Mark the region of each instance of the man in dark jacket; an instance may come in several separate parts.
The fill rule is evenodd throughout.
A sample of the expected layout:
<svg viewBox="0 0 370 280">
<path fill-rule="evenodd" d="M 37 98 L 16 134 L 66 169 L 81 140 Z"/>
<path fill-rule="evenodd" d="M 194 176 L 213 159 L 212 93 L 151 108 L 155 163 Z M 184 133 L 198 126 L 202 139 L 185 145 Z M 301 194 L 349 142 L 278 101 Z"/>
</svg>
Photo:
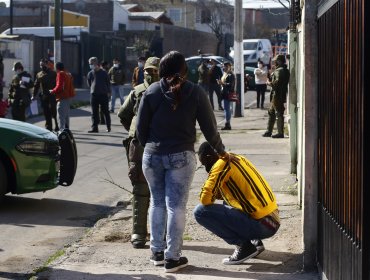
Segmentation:
<svg viewBox="0 0 370 280">
<path fill-rule="evenodd" d="M 209 62 L 211 63 L 211 67 L 208 72 L 209 76 L 209 91 L 208 89 L 210 101 L 213 109 L 214 109 L 213 98 L 213 93 L 216 92 L 218 103 L 218 109 L 220 110 L 224 110 L 221 103 L 222 99 L 221 92 L 221 88 L 218 82 L 221 78 L 223 74 L 221 69 L 217 66 L 217 62 L 213 59 L 210 59 Z"/>
<path fill-rule="evenodd" d="M 207 92 L 208 92 L 209 82 L 209 71 L 206 59 L 202 59 L 200 66 L 198 68 L 198 73 L 199 75 L 198 80 L 198 84 Z M 212 101 L 212 105 L 213 107 L 213 103 Z"/>
<path fill-rule="evenodd" d="M 156 57 L 149 57 L 146 61 L 144 67 L 144 83 L 137 86 L 130 92 L 123 105 L 120 109 L 118 115 L 122 124 L 129 133 L 127 138 L 123 141 L 127 154 L 129 169 L 129 175 L 133 188 L 133 201 L 132 205 L 133 217 L 133 225 L 131 238 L 131 242 L 134 248 L 142 248 L 145 246 L 147 235 L 147 219 L 150 194 L 148 184 L 143 174 L 142 167 L 142 162 L 143 148 L 136 137 L 136 122 L 137 114 L 141 98 L 144 93 L 150 84 L 159 80 L 158 68 L 160 59 Z"/>
<path fill-rule="evenodd" d="M 45 128 L 51 131 L 53 130 L 52 119 L 54 119 L 55 125 L 55 131 L 59 130 L 57 119 L 56 100 L 55 95 L 51 94 L 50 90 L 54 88 L 56 84 L 56 72 L 49 68 L 47 59 L 40 59 L 40 65 L 41 71 L 37 73 L 35 81 L 33 94 L 33 98 L 37 97 L 41 88 L 40 96 L 42 108 L 46 123 L 45 124 Z"/>
<path fill-rule="evenodd" d="M 98 133 L 99 115 L 99 105 L 101 106 L 101 110 L 105 116 L 107 128 L 107 132 L 111 132 L 111 120 L 108 107 L 110 91 L 110 81 L 107 72 L 100 67 L 98 61 L 97 57 L 91 57 L 89 60 L 89 65 L 91 70 L 87 76 L 87 84 L 90 88 L 91 99 L 92 115 L 92 129 L 87 132 L 90 133 Z"/>
<path fill-rule="evenodd" d="M 30 105 L 31 101 L 31 97 L 30 90 L 33 86 L 33 83 L 31 75 L 25 71 L 23 66 L 21 62 L 15 62 L 12 69 L 15 73 L 15 74 L 10 85 L 9 92 L 9 102 L 12 109 L 12 116 L 14 120 L 24 121 L 26 120 L 25 109 Z"/>
<path fill-rule="evenodd" d="M 284 104 L 286 100 L 290 75 L 290 73 L 285 62 L 285 55 L 277 55 L 274 59 L 276 67 L 275 71 L 271 74 L 271 82 L 269 81 L 266 83 L 272 87 L 271 96 L 272 96 L 270 109 L 268 110 L 269 118 L 266 132 L 261 136 L 265 137 L 280 138 L 284 138 L 284 113 L 285 109 Z M 277 127 L 278 133 L 274 135 L 271 134 L 277 117 Z"/>
</svg>

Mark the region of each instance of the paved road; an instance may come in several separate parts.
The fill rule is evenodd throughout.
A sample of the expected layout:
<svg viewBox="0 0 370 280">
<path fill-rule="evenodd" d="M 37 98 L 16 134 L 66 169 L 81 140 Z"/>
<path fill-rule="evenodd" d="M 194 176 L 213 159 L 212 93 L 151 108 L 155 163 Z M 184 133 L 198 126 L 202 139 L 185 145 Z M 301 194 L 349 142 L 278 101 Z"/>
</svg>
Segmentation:
<svg viewBox="0 0 370 280">
<path fill-rule="evenodd" d="M 116 183 L 131 189 L 131 185 L 127 177 L 127 165 L 121 142 L 126 135 L 115 114 L 111 114 L 112 120 L 112 133 L 106 133 L 104 125 L 100 127 L 100 133 L 94 134 L 86 133 L 90 128 L 90 106 L 72 110 L 71 128 L 77 142 L 78 156 L 78 168 L 74 184 L 68 188 L 60 187 L 45 193 L 37 193 L 17 196 L 11 195 L 7 196 L 4 203 L 0 208 L 0 277 L 10 279 L 7 275 L 11 275 L 11 279 L 15 277 L 20 279 L 24 278 L 36 268 L 41 266 L 51 255 L 82 236 L 96 220 L 114 207 L 118 201 L 128 197 L 128 194 L 112 184 L 105 181 L 110 175 Z M 255 92 L 248 92 L 245 96 L 245 107 L 255 108 Z M 41 116 L 28 120 L 39 126 L 44 126 L 44 121 Z M 77 99 L 88 100 L 88 93 L 84 91 L 79 91 Z M 218 114 L 218 123 L 223 124 L 222 114 Z"/>
</svg>

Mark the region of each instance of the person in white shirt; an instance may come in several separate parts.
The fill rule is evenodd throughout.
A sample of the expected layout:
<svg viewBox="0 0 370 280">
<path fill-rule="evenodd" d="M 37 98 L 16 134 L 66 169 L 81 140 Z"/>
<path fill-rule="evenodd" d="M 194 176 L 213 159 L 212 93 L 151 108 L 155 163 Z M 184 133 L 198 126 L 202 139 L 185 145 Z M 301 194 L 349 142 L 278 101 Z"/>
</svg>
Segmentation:
<svg viewBox="0 0 370 280">
<path fill-rule="evenodd" d="M 258 68 L 254 70 L 256 90 L 257 94 L 257 108 L 265 109 L 264 108 L 265 93 L 266 91 L 267 85 L 266 85 L 268 77 L 268 70 L 261 60 L 259 60 L 257 64 Z"/>
</svg>

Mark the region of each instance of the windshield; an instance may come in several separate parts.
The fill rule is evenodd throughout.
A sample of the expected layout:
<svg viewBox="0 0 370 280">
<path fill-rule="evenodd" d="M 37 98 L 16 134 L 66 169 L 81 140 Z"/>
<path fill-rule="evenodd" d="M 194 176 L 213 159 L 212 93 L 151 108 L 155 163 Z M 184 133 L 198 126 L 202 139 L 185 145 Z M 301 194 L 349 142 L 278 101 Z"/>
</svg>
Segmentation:
<svg viewBox="0 0 370 280">
<path fill-rule="evenodd" d="M 243 49 L 246 50 L 256 50 L 257 48 L 257 42 L 244 42 L 243 45 Z"/>
</svg>

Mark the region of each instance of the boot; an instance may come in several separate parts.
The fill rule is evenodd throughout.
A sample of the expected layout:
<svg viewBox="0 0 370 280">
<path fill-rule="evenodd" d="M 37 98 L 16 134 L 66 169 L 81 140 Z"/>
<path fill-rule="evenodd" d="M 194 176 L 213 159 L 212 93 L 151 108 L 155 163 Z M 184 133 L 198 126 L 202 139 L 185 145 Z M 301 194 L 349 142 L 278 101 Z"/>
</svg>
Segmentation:
<svg viewBox="0 0 370 280">
<path fill-rule="evenodd" d="M 145 184 L 136 184 L 133 186 L 134 190 L 134 194 L 132 206 L 133 216 L 133 226 L 132 231 L 131 242 L 134 248 L 142 248 L 145 246 L 147 235 L 147 217 L 149 205 L 149 187 Z"/>
<path fill-rule="evenodd" d="M 221 127 L 221 130 L 231 130 L 231 126 L 230 123 L 225 123 L 225 125 L 222 129 Z"/>
</svg>

